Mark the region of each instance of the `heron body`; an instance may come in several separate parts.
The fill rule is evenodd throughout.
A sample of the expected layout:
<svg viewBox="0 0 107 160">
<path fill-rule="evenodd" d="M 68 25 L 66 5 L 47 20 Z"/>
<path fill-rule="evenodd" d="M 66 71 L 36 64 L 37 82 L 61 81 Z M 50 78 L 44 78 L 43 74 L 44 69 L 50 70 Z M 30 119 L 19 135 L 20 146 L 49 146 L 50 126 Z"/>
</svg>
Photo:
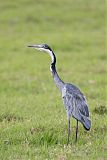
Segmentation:
<svg viewBox="0 0 107 160">
<path fill-rule="evenodd" d="M 89 130 L 91 126 L 91 122 L 89 116 L 89 111 L 86 99 L 82 92 L 79 89 L 79 88 L 72 84 L 63 82 L 60 78 L 56 70 L 55 63 L 56 65 L 56 57 L 54 53 L 50 47 L 46 44 L 43 44 L 39 45 L 31 45 L 27 47 L 32 47 L 41 51 L 45 51 L 46 52 L 50 55 L 51 59 L 50 72 L 51 70 L 52 75 L 56 85 L 61 93 L 64 105 L 67 113 L 68 121 L 68 142 L 69 144 L 70 130 L 70 118 L 73 117 L 75 118 L 77 122 L 76 129 L 76 140 L 77 142 L 78 126 L 78 121 L 81 122 L 86 130 Z"/>
</svg>

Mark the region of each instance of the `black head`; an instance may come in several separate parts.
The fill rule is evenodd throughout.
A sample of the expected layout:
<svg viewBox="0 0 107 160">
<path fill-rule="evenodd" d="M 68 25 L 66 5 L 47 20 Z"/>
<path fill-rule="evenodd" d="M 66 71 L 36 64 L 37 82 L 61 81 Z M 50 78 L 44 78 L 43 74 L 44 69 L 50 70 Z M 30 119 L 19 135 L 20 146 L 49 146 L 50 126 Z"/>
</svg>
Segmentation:
<svg viewBox="0 0 107 160">
<path fill-rule="evenodd" d="M 47 52 L 50 56 L 52 61 L 52 63 L 50 63 L 54 65 L 55 68 L 56 59 L 55 55 L 51 48 L 46 44 L 40 44 L 38 45 L 30 45 L 27 47 L 31 47 L 38 50 Z"/>
<path fill-rule="evenodd" d="M 41 44 L 37 45 L 30 45 L 27 47 L 31 47 L 41 51 L 52 51 L 52 49 L 46 44 Z"/>
</svg>

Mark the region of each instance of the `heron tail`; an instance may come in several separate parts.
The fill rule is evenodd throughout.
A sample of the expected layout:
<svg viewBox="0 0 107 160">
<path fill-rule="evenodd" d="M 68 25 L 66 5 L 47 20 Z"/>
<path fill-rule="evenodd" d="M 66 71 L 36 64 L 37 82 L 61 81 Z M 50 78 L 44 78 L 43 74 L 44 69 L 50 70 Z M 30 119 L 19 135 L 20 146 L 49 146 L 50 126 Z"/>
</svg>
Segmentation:
<svg viewBox="0 0 107 160">
<path fill-rule="evenodd" d="M 84 117 L 82 122 L 84 127 L 86 130 L 90 130 L 91 126 L 91 121 L 88 117 Z"/>
</svg>

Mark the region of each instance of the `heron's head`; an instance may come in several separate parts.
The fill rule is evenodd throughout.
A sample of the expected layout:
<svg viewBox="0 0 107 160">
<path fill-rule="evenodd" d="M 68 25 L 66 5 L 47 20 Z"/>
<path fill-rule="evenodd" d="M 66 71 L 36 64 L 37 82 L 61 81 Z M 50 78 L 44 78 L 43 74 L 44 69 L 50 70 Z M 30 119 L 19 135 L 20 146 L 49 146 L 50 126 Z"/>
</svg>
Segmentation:
<svg viewBox="0 0 107 160">
<path fill-rule="evenodd" d="M 53 50 L 46 44 L 40 44 L 38 45 L 30 45 L 27 47 L 31 47 L 38 50 L 48 52 Z"/>
<path fill-rule="evenodd" d="M 52 63 L 56 64 L 54 63 L 56 63 L 56 59 L 55 55 L 50 47 L 46 44 L 41 44 L 37 45 L 30 45 L 27 47 L 31 47 L 38 50 L 47 52 L 50 56 L 51 58 Z"/>
</svg>

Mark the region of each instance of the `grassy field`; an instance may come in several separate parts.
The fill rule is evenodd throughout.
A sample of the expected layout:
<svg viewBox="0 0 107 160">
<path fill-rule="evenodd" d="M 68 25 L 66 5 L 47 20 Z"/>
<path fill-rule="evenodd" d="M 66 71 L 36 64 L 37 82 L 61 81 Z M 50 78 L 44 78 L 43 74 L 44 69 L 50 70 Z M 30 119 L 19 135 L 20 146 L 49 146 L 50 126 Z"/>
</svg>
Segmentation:
<svg viewBox="0 0 107 160">
<path fill-rule="evenodd" d="M 105 0 L 32 0 L 10 0 L 4 1 L 0 0 L 0 160 L 72 160 L 103 160 L 107 159 L 107 75 L 107 54 L 105 54 L 106 47 L 105 40 Z M 74 119 L 71 119 L 71 132 L 70 143 L 67 147 L 67 118 L 60 94 L 54 83 L 49 69 L 50 61 L 50 57 L 46 54 L 40 54 L 38 51 L 28 48 L 27 45 L 35 43 L 46 43 L 50 45 L 56 53 L 57 61 L 57 69 L 60 76 L 64 81 L 73 83 L 80 87 L 80 88 L 86 96 L 89 103 L 92 123 L 92 127 L 89 132 L 85 131 L 82 125 L 79 123 L 79 136 L 78 141 L 75 145 L 75 127 L 76 123 Z"/>
</svg>

